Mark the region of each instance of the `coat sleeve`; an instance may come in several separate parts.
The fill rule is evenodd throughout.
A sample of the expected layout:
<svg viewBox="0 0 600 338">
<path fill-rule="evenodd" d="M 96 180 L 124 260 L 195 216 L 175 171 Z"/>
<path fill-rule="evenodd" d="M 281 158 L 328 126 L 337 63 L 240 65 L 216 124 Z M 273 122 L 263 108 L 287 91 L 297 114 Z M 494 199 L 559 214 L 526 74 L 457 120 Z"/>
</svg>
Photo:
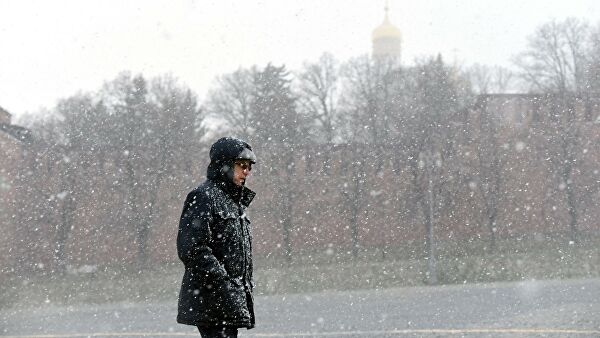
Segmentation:
<svg viewBox="0 0 600 338">
<path fill-rule="evenodd" d="M 178 255 L 184 264 L 186 268 L 191 268 L 209 280 L 218 280 L 227 278 L 227 272 L 223 266 L 214 255 L 211 246 L 211 225 L 213 222 L 211 199 L 203 192 L 194 191 L 188 194 L 185 202 L 180 220 L 177 239 L 177 245 Z"/>
</svg>

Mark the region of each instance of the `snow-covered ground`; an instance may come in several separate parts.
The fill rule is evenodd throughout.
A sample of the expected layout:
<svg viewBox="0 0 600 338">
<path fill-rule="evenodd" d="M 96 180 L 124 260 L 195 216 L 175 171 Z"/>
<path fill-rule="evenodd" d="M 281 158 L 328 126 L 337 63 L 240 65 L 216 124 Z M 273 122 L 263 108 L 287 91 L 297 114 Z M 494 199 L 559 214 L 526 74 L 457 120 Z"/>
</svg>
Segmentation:
<svg viewBox="0 0 600 338">
<path fill-rule="evenodd" d="M 241 330 L 240 337 L 441 337 L 445 336 L 476 337 L 600 337 L 600 279 L 584 279 L 582 280 L 540 281 L 532 280 L 520 282 L 422 287 L 395 288 L 378 290 L 332 291 L 287 295 L 260 296 L 256 298 L 258 328 L 249 331 Z M 169 302 L 147 303 L 116 303 L 100 305 L 62 307 L 48 305 L 35 308 L 16 308 L 0 311 L 0 335 L 12 337 L 163 337 L 198 336 L 196 328 L 175 324 L 176 298 Z"/>
</svg>

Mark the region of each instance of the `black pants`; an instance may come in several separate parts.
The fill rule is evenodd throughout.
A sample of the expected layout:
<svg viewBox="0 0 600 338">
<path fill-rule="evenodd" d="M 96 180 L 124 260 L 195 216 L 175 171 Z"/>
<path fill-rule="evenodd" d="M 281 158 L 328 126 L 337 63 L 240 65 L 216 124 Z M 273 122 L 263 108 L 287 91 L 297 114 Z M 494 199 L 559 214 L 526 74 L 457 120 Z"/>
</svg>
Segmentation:
<svg viewBox="0 0 600 338">
<path fill-rule="evenodd" d="M 237 328 L 225 328 L 213 327 L 209 328 L 205 327 L 197 327 L 200 333 L 202 338 L 237 338 L 237 334 L 238 332 Z"/>
</svg>

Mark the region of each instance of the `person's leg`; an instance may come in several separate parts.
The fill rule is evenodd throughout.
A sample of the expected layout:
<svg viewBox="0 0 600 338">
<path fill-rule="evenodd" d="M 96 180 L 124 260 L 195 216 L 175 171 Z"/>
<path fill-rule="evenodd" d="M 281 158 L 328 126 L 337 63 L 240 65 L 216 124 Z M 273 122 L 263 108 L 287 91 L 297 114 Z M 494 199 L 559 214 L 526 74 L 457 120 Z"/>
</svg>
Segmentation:
<svg viewBox="0 0 600 338">
<path fill-rule="evenodd" d="M 225 328 L 213 327 L 209 328 L 203 327 L 198 327 L 198 329 L 200 333 L 202 338 L 237 338 L 237 334 L 238 332 L 237 328 Z"/>
</svg>

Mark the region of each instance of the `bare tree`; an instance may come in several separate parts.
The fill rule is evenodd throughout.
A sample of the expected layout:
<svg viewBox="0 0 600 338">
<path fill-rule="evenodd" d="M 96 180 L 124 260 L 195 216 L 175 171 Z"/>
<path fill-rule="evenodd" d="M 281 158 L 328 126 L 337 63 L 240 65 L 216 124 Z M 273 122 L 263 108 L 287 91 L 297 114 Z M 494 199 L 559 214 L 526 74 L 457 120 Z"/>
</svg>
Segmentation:
<svg viewBox="0 0 600 338">
<path fill-rule="evenodd" d="M 469 68 L 468 72 L 471 82 L 473 86 L 474 90 L 480 94 L 486 94 L 490 93 L 491 88 L 492 76 L 491 72 L 490 67 L 476 63 Z"/>
<path fill-rule="evenodd" d="M 562 22 L 552 21 L 542 25 L 536 31 L 529 39 L 528 46 L 525 51 L 517 55 L 514 61 L 520 72 L 521 77 L 529 86 L 531 90 L 539 92 L 570 93 L 580 93 L 585 90 L 586 43 L 589 37 L 589 24 L 574 18 L 569 18 Z"/>
<path fill-rule="evenodd" d="M 210 91 L 206 105 L 208 114 L 212 117 L 223 119 L 227 124 L 227 128 L 234 134 L 243 139 L 249 139 L 254 130 L 252 110 L 251 107 L 254 87 L 252 71 L 247 69 L 240 69 L 230 74 L 223 75 L 217 78 L 217 87 Z"/>
<path fill-rule="evenodd" d="M 590 96 L 597 97 L 600 95 L 600 24 L 599 24 L 591 30 L 587 55 L 589 56 L 588 59 L 587 81 L 588 89 Z M 588 120 L 592 118 L 591 113 L 592 110 L 591 107 L 586 107 L 588 110 Z"/>
<path fill-rule="evenodd" d="M 578 164 L 577 151 L 581 143 L 581 134 L 580 130 L 582 118 L 578 113 L 576 107 L 582 98 L 587 107 L 590 97 L 589 75 L 590 71 L 589 60 L 593 57 L 588 54 L 590 39 L 590 29 L 588 24 L 572 17 L 562 22 L 551 21 L 539 27 L 530 38 L 527 49 L 516 57 L 515 62 L 520 69 L 522 78 L 532 90 L 546 94 L 545 100 L 551 104 L 548 116 L 541 117 L 537 130 L 547 142 L 547 146 L 544 150 L 544 157 L 553 164 L 552 172 L 557 178 L 557 188 L 564 191 L 569 217 L 569 225 L 572 241 L 578 242 L 578 211 L 574 179 L 573 175 Z"/>
<path fill-rule="evenodd" d="M 112 184 L 106 185 L 112 192 L 113 196 L 121 205 L 111 218 L 118 224 L 125 224 L 125 230 L 136 246 L 136 259 L 140 268 L 146 268 L 148 261 L 148 248 L 152 227 L 157 221 L 157 216 L 161 209 L 158 204 L 168 181 L 176 183 L 176 175 L 189 176 L 183 168 L 189 169 L 189 158 L 198 151 L 204 134 L 204 129 L 200 127 L 204 116 L 199 109 L 196 97 L 190 90 L 177 84 L 175 79 L 170 77 L 157 78 L 150 82 L 140 75 L 134 77 L 127 73 L 123 73 L 113 81 L 106 83 L 99 96 L 106 105 L 106 123 L 111 131 L 108 141 L 109 160 L 117 171 L 113 173 Z"/>
<path fill-rule="evenodd" d="M 305 63 L 303 71 L 298 74 L 298 97 L 299 109 L 303 110 L 308 119 L 314 120 L 317 130 L 313 133 L 317 140 L 321 141 L 327 146 L 322 150 L 325 152 L 324 165 L 324 174 L 328 174 L 330 167 L 330 156 L 331 148 L 337 135 L 336 128 L 338 117 L 338 90 L 339 84 L 338 78 L 339 68 L 335 59 L 331 54 L 323 54 L 317 63 Z"/>
<path fill-rule="evenodd" d="M 357 257 L 360 246 L 359 237 L 361 219 L 367 219 L 370 211 L 367 207 L 368 203 L 365 190 L 368 186 L 369 173 L 381 173 L 386 162 L 387 154 L 392 144 L 398 144 L 398 137 L 400 128 L 396 114 L 397 96 L 397 82 L 401 73 L 397 64 L 392 59 L 372 59 L 366 56 L 362 56 L 351 60 L 342 67 L 341 76 L 344 91 L 341 100 L 341 118 L 339 122 L 342 142 L 346 143 L 347 151 L 344 155 L 344 160 L 353 164 L 351 170 L 344 170 L 345 174 L 340 189 L 342 193 L 343 207 L 350 223 L 353 257 Z"/>
<path fill-rule="evenodd" d="M 503 93 L 510 89 L 512 83 L 513 75 L 511 71 L 503 67 L 497 66 L 492 67 L 475 63 L 467 71 L 472 87 L 475 92 L 480 94 Z"/>
<path fill-rule="evenodd" d="M 504 93 L 513 89 L 514 81 L 515 77 L 514 73 L 510 70 L 506 68 L 499 66 L 494 66 L 493 69 L 492 87 L 495 93 Z"/>
<path fill-rule="evenodd" d="M 174 78 L 166 76 L 152 80 L 149 90 L 151 110 L 147 115 L 145 127 L 151 130 L 151 137 L 144 150 L 144 157 L 146 164 L 142 182 L 137 183 L 145 189 L 143 206 L 145 211 L 140 217 L 138 248 L 138 254 L 142 263 L 147 264 L 147 253 L 148 239 L 154 225 L 161 225 L 157 218 L 160 208 L 158 204 L 160 198 L 164 193 L 164 184 L 171 184 L 177 180 L 177 175 L 185 175 L 190 173 L 183 170 L 182 164 L 200 150 L 204 128 L 197 129 L 197 125 L 201 127 L 204 116 L 199 108 L 196 96 L 188 89 L 178 85 Z"/>
<path fill-rule="evenodd" d="M 394 108 L 397 98 L 396 85 L 401 75 L 401 70 L 392 59 L 372 59 L 366 56 L 349 60 L 342 69 L 344 94 L 342 98 L 342 104 L 345 110 L 344 115 L 345 119 L 341 121 L 342 131 L 347 136 L 351 136 L 350 141 L 368 145 L 374 153 L 375 159 L 374 163 L 376 170 L 380 171 L 383 165 L 383 155 L 385 150 L 399 132 Z"/>
</svg>

